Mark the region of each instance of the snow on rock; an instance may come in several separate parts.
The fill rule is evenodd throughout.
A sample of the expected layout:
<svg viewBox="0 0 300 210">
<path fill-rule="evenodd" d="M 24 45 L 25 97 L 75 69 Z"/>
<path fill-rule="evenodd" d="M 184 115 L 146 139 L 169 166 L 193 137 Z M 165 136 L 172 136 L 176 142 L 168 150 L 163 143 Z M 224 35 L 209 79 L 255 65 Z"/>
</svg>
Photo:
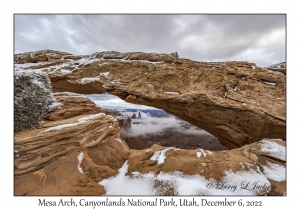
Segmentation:
<svg viewBox="0 0 300 210">
<path fill-rule="evenodd" d="M 263 166 L 264 171 L 263 172 L 268 179 L 273 180 L 278 182 L 285 181 L 286 181 L 286 167 L 278 164 L 275 164 L 268 162 L 268 166 Z"/>
<path fill-rule="evenodd" d="M 272 141 L 266 140 L 262 140 L 258 145 L 260 146 L 260 150 L 263 152 L 265 152 L 269 153 L 270 156 L 278 159 L 281 160 L 285 161 L 286 159 L 285 155 L 286 153 L 286 148 L 283 146 Z"/>
<path fill-rule="evenodd" d="M 180 93 L 176 92 L 164 92 L 167 94 L 174 95 L 178 95 Z"/>
<path fill-rule="evenodd" d="M 46 62 L 39 62 L 37 63 L 28 63 L 18 64 L 14 64 L 14 67 L 18 69 L 26 68 L 35 66 L 44 65 L 48 63 Z"/>
<path fill-rule="evenodd" d="M 108 77 L 109 73 L 110 72 L 104 72 L 100 73 L 100 76 Z"/>
<path fill-rule="evenodd" d="M 133 172 L 130 174 L 135 175 L 137 175 L 141 173 L 139 172 Z"/>
<path fill-rule="evenodd" d="M 206 151 L 209 155 L 213 153 L 214 152 L 209 151 L 211 150 L 206 150 Z"/>
<path fill-rule="evenodd" d="M 165 152 L 171 149 L 175 149 L 174 147 L 170 147 L 170 148 L 165 149 L 161 151 L 156 151 L 152 157 L 151 156 L 150 160 L 157 161 L 158 161 L 157 164 L 163 164 L 164 162 L 165 157 L 166 159 Z"/>
<path fill-rule="evenodd" d="M 103 113 L 99 113 L 97 114 L 92 115 L 85 117 L 81 118 L 77 121 L 81 124 L 87 122 L 101 116 L 105 116 L 105 114 Z"/>
<path fill-rule="evenodd" d="M 201 152 L 197 152 L 196 154 L 198 158 L 200 158 L 202 154 Z"/>
<path fill-rule="evenodd" d="M 199 149 L 202 154 L 203 154 L 204 158 L 206 158 L 206 154 L 204 150 L 201 148 Z M 201 155 L 200 154 L 200 156 L 201 156 Z"/>
<path fill-rule="evenodd" d="M 264 82 L 265 84 L 274 85 L 275 87 L 276 83 L 268 82 Z"/>
<path fill-rule="evenodd" d="M 240 164 L 243 170 L 244 168 L 244 166 L 240 161 L 239 166 Z"/>
<path fill-rule="evenodd" d="M 66 75 L 72 72 L 73 71 L 68 70 L 60 69 L 60 73 L 64 75 Z"/>
<path fill-rule="evenodd" d="M 77 157 L 77 159 L 79 163 L 78 164 L 78 168 L 79 172 L 83 174 L 83 171 L 81 167 L 82 162 L 84 158 L 84 154 L 82 151 Z"/>
<path fill-rule="evenodd" d="M 107 195 L 147 195 L 145 196 L 154 195 L 161 195 L 169 189 L 166 185 L 173 189 L 175 195 L 187 195 L 191 196 L 196 195 L 255 195 L 260 192 L 261 188 L 258 187 L 253 189 L 255 183 L 260 186 L 270 187 L 271 185 L 265 175 L 259 172 L 253 170 L 245 171 L 239 171 L 235 173 L 230 170 L 224 172 L 224 176 L 222 180 L 218 182 L 212 178 L 208 180 L 203 176 L 198 174 L 196 175 L 187 175 L 181 172 L 177 171 L 170 173 L 161 172 L 157 175 L 152 172 L 143 174 L 137 171 L 130 173 L 134 176 L 128 176 L 124 175 L 128 172 L 128 162 L 126 161 L 123 166 L 119 169 L 119 173 L 115 176 L 103 180 L 98 183 L 104 187 Z M 163 183 L 163 186 L 156 186 L 157 182 Z M 199 172 L 205 172 L 203 170 Z"/>
<path fill-rule="evenodd" d="M 49 111 L 53 111 L 59 108 L 61 108 L 61 107 L 63 104 L 56 101 L 54 102 L 50 105 L 49 105 L 48 109 L 49 107 Z"/>
<path fill-rule="evenodd" d="M 120 172 L 115 176 L 111 177 L 107 179 L 102 180 L 99 184 L 105 187 L 106 195 L 155 195 L 153 185 L 152 187 L 150 183 L 152 183 L 154 179 L 155 175 L 151 173 L 150 173 L 142 178 L 139 177 L 139 175 L 133 178 L 124 175 L 127 173 L 128 169 L 128 165 L 127 160 L 122 167 L 118 170 Z"/>
<path fill-rule="evenodd" d="M 100 80 L 99 79 L 99 77 L 96 77 L 92 78 L 82 78 L 81 80 L 81 84 L 85 84 L 90 83 L 96 81 Z"/>
<path fill-rule="evenodd" d="M 40 132 L 43 132 L 56 131 L 61 129 L 69 127 L 76 126 L 80 124 L 82 124 L 100 116 L 104 116 L 106 114 L 102 113 L 98 113 L 98 114 L 91 115 L 87 117 L 85 117 L 78 119 L 78 122 L 76 123 L 64 124 L 52 127 L 49 128 L 43 131 Z"/>
<path fill-rule="evenodd" d="M 227 95 L 227 91 L 224 95 L 224 99 L 225 99 Z"/>
</svg>

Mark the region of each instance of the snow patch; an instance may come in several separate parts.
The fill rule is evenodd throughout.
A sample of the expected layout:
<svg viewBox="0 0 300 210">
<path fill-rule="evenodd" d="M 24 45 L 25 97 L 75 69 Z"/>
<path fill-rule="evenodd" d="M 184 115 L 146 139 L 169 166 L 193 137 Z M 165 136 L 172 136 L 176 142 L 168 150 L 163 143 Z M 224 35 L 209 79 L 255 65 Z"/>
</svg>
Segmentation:
<svg viewBox="0 0 300 210">
<path fill-rule="evenodd" d="M 262 140 L 258 145 L 260 146 L 260 149 L 261 151 L 269 153 L 270 156 L 278 159 L 281 160 L 285 161 L 286 159 L 285 155 L 286 153 L 286 148 L 283 146 L 274 142 L 266 140 Z"/>
<path fill-rule="evenodd" d="M 286 181 L 286 175 L 285 177 L 286 171 L 286 167 L 283 166 L 278 164 L 274 164 L 269 162 L 268 165 L 269 166 L 263 166 L 264 171 L 263 172 L 268 179 L 273 180 L 279 182 Z"/>
<path fill-rule="evenodd" d="M 110 72 L 102 72 L 104 73 L 100 73 L 100 76 L 108 77 L 109 73 Z"/>
<path fill-rule="evenodd" d="M 60 69 L 61 74 L 66 75 L 72 72 L 73 71 L 68 70 Z"/>
<path fill-rule="evenodd" d="M 240 162 L 239 164 L 241 165 L 242 169 L 244 169 L 244 165 Z"/>
<path fill-rule="evenodd" d="M 65 128 L 75 126 L 81 124 L 82 124 L 91 120 L 100 116 L 104 116 L 106 114 L 102 113 L 98 113 L 98 114 L 87 116 L 89 117 L 85 117 L 78 119 L 78 122 L 76 123 L 64 124 L 52 127 L 49 128 L 43 131 L 40 132 L 43 132 L 55 131 Z"/>
<path fill-rule="evenodd" d="M 105 114 L 103 113 L 100 113 L 92 115 L 85 117 L 81 118 L 78 120 L 79 124 L 81 124 L 89 121 L 101 116 L 105 116 Z"/>
<path fill-rule="evenodd" d="M 99 77 L 95 77 L 93 78 L 82 78 L 81 80 L 81 84 L 85 84 L 90 83 L 95 81 L 99 81 Z"/>
<path fill-rule="evenodd" d="M 176 95 L 180 94 L 177 92 L 164 92 L 167 94 Z"/>
<path fill-rule="evenodd" d="M 276 83 L 268 82 L 267 82 L 263 82 L 266 84 L 274 85 L 275 87 Z"/>
<path fill-rule="evenodd" d="M 198 158 L 200 158 L 202 154 L 201 152 L 197 152 L 196 154 Z"/>
<path fill-rule="evenodd" d="M 133 172 L 130 174 L 135 175 L 137 175 L 141 173 L 139 172 Z"/>
<path fill-rule="evenodd" d="M 52 103 L 51 105 L 49 105 L 48 109 L 49 107 L 49 111 L 53 111 L 59 108 L 62 108 L 60 107 L 64 104 L 57 102 Z"/>
<path fill-rule="evenodd" d="M 156 151 L 152 157 L 151 156 L 150 160 L 157 161 L 158 161 L 157 164 L 163 164 L 166 157 L 165 154 L 168 150 L 173 149 L 174 149 L 174 147 L 170 147 L 170 148 L 165 149 L 161 151 Z"/>
<path fill-rule="evenodd" d="M 225 99 L 227 95 L 227 91 L 224 96 L 224 100 Z"/>
<path fill-rule="evenodd" d="M 202 151 L 204 158 L 206 158 L 206 154 L 204 150 L 203 149 L 199 149 L 201 153 Z"/>
<path fill-rule="evenodd" d="M 84 158 L 84 154 L 82 151 L 77 157 L 78 163 L 79 161 L 78 168 L 79 172 L 83 174 L 83 171 L 81 167 L 82 162 Z"/>
<path fill-rule="evenodd" d="M 138 195 L 160 195 L 170 188 L 164 188 L 167 185 L 174 189 L 174 195 L 190 195 L 188 196 L 197 195 L 255 195 L 260 192 L 259 188 L 252 189 L 255 183 L 261 186 L 270 186 L 270 183 L 264 174 L 253 170 L 247 171 L 240 171 L 235 173 L 231 171 L 225 171 L 223 179 L 219 182 L 213 179 L 206 180 L 204 176 L 198 175 L 188 175 L 181 173 L 183 172 L 176 171 L 172 173 L 167 173 L 161 172 L 157 175 L 152 172 L 144 174 L 137 172 L 132 172 L 133 177 L 124 175 L 128 172 L 128 162 L 126 161 L 123 166 L 119 169 L 119 173 L 115 176 L 102 180 L 99 184 L 105 187 L 106 195 L 132 195 L 130 196 Z M 226 188 L 216 187 L 222 185 L 222 183 L 230 187 Z M 160 182 L 165 186 L 160 187 L 154 183 Z M 247 182 L 249 184 L 248 189 L 246 186 Z M 244 183 L 244 188 L 240 185 Z M 204 169 L 199 172 L 203 173 Z"/>
</svg>

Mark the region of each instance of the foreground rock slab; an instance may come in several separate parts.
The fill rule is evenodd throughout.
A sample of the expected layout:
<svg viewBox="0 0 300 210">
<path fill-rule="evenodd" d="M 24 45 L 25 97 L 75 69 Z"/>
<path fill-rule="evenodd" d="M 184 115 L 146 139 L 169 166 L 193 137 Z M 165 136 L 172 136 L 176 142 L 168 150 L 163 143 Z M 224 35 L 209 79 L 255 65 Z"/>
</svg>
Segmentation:
<svg viewBox="0 0 300 210">
<path fill-rule="evenodd" d="M 259 141 L 264 138 L 286 139 L 286 76 L 275 68 L 260 68 L 253 63 L 243 62 L 198 62 L 186 59 L 176 58 L 166 54 L 146 53 L 129 53 L 107 52 L 95 53 L 91 55 L 78 56 L 50 50 L 15 55 L 16 68 L 41 70 L 47 72 L 51 79 L 53 91 L 67 91 L 81 93 L 102 93 L 106 92 L 116 95 L 128 102 L 156 107 L 164 110 L 207 131 L 218 138 L 221 143 L 229 148 L 236 148 L 251 143 Z M 281 69 L 286 67 L 282 64 Z"/>
<path fill-rule="evenodd" d="M 171 195 L 284 195 L 286 190 L 285 151 L 285 142 L 280 140 L 265 139 L 259 142 L 244 146 L 238 149 L 219 151 L 214 151 L 204 150 L 200 148 L 196 150 L 183 150 L 171 147 L 167 148 L 155 145 L 148 149 L 142 150 L 132 150 L 125 165 L 126 171 L 120 171 L 114 178 L 110 178 L 111 183 L 116 180 L 123 180 L 125 176 L 132 184 L 136 181 L 141 181 L 140 185 L 149 185 L 144 188 L 145 195 Z M 116 193 L 121 193 L 112 189 L 112 185 L 103 181 L 102 183 L 108 191 L 107 194 L 112 195 Z M 137 195 L 136 191 L 132 190 L 124 193 Z M 152 190 L 147 192 L 147 187 Z"/>
</svg>

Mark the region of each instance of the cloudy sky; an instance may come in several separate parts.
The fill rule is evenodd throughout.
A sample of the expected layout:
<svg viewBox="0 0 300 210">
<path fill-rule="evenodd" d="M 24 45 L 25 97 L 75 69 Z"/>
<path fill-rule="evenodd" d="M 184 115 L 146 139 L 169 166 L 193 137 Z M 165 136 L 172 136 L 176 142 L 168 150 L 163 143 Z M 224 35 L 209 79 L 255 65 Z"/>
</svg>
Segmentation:
<svg viewBox="0 0 300 210">
<path fill-rule="evenodd" d="M 113 109 L 138 109 L 142 110 L 151 109 L 157 109 L 155 108 L 142 105 L 128 103 L 116 96 L 106 93 L 102 94 L 98 94 L 84 95 L 87 97 L 91 100 L 95 102 L 96 104 L 97 105 L 102 108 Z"/>
<path fill-rule="evenodd" d="M 90 54 L 96 52 L 113 50 L 120 52 L 146 52 L 169 53 L 177 51 L 180 57 L 201 61 L 229 61 L 234 60 L 254 62 L 259 66 L 266 66 L 285 61 L 286 15 L 14 15 L 15 39 L 15 53 L 17 53 L 47 49 L 63 51 L 75 54 Z"/>
</svg>

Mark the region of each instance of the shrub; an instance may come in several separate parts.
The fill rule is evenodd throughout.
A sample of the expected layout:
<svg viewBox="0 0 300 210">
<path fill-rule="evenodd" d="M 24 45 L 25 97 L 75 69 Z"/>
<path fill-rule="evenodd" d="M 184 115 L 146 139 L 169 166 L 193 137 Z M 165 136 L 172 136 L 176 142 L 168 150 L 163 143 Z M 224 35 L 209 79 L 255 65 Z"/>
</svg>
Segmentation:
<svg viewBox="0 0 300 210">
<path fill-rule="evenodd" d="M 180 55 L 176 52 L 172 52 L 171 55 L 176 58 L 180 57 L 178 56 Z"/>
<path fill-rule="evenodd" d="M 36 126 L 41 123 L 46 116 L 47 116 L 48 112 L 52 111 L 58 107 L 55 104 L 53 107 L 53 102 L 56 102 L 52 94 L 52 90 L 49 78 L 47 74 L 40 71 L 33 71 L 27 70 L 25 71 L 15 71 L 14 80 L 14 132 L 17 132 L 27 128 L 30 128 Z"/>
</svg>

